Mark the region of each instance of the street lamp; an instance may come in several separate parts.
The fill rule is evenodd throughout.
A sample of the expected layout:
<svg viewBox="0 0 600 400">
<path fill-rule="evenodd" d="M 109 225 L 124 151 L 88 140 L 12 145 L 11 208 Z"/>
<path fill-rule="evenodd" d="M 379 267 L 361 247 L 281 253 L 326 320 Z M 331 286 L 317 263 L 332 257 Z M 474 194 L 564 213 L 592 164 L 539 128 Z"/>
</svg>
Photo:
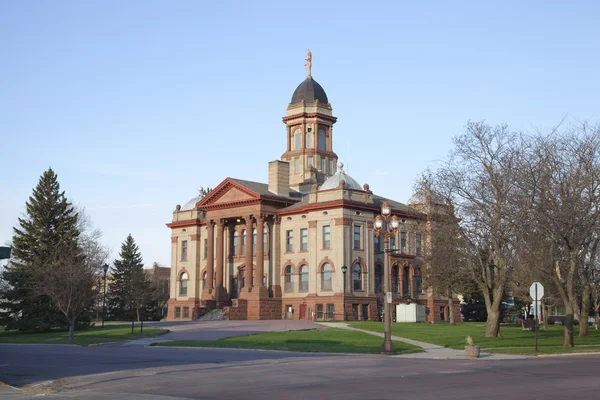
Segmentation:
<svg viewBox="0 0 600 400">
<path fill-rule="evenodd" d="M 344 322 L 346 320 L 345 303 L 346 282 L 346 273 L 348 269 L 349 268 L 345 265 L 344 264 L 341 268 L 341 269 L 343 273 L 343 308 L 342 306 L 343 312 L 343 318 Z"/>
<path fill-rule="evenodd" d="M 103 301 L 102 320 L 102 328 L 104 328 L 105 316 L 105 310 L 106 290 L 106 283 L 107 279 L 106 278 L 107 272 L 109 268 L 108 264 L 104 264 L 102 268 L 103 268 L 104 274 L 104 284 Z"/>
<path fill-rule="evenodd" d="M 382 233 L 384 237 L 384 289 L 385 293 L 384 312 L 384 341 L 382 345 L 382 351 L 385 353 L 392 353 L 394 349 L 391 339 L 391 308 L 392 298 L 389 265 L 389 240 L 391 235 L 395 235 L 399 226 L 399 221 L 397 216 L 391 216 L 391 209 L 388 203 L 384 202 L 381 207 L 381 214 L 375 217 L 374 226 L 375 233 L 379 238 Z"/>
</svg>

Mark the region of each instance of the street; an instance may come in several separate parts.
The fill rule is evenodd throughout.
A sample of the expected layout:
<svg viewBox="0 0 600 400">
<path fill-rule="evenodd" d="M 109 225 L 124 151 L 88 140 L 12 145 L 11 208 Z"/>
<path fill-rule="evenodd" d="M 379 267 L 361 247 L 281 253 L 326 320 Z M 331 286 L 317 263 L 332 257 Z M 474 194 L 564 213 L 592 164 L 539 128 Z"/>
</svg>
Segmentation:
<svg viewBox="0 0 600 400">
<path fill-rule="evenodd" d="M 583 398 L 598 398 L 600 387 L 597 372 L 600 365 L 600 356 L 547 357 L 518 360 L 489 361 L 485 360 L 435 360 L 374 356 L 357 356 L 226 349 L 156 348 L 114 344 L 95 347 L 48 345 L 0 345 L 0 380 L 9 384 L 38 389 L 49 388 L 54 391 L 48 397 L 63 398 L 106 399 L 111 398 L 138 399 L 162 398 L 235 399 L 281 398 L 382 399 L 415 398 L 420 399 L 555 399 L 575 396 Z M 35 393 L 11 393 L 0 391 L 0 399 L 34 398 Z"/>
</svg>

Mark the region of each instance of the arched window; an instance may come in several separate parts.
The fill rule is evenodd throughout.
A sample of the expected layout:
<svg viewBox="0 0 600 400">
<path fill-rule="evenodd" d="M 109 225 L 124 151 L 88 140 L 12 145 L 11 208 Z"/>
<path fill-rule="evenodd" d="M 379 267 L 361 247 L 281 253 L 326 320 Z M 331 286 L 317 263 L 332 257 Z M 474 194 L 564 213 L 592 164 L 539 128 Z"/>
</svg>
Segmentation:
<svg viewBox="0 0 600 400">
<path fill-rule="evenodd" d="M 301 134 L 300 130 L 296 130 L 294 134 L 294 150 L 300 150 L 301 148 Z"/>
<path fill-rule="evenodd" d="M 313 146 L 313 135 L 312 131 L 309 130 L 306 134 L 306 147 L 308 148 L 312 148 Z"/>
<path fill-rule="evenodd" d="M 203 275 L 202 285 L 203 289 L 206 289 L 207 285 L 207 272 L 204 272 Z"/>
<path fill-rule="evenodd" d="M 187 296 L 188 278 L 188 274 L 185 272 L 181 274 L 180 279 L 180 284 L 179 295 L 182 296 Z"/>
<path fill-rule="evenodd" d="M 308 266 L 304 265 L 303 264 L 300 268 L 300 291 L 308 291 L 309 287 L 309 273 Z"/>
<path fill-rule="evenodd" d="M 257 230 L 255 227 L 253 230 L 253 234 L 252 245 L 253 243 L 252 253 L 254 254 L 256 253 L 257 237 Z"/>
<path fill-rule="evenodd" d="M 406 266 L 402 268 L 402 296 L 410 296 L 409 289 L 409 268 L 410 267 Z"/>
<path fill-rule="evenodd" d="M 392 292 L 395 297 L 398 296 L 399 292 L 399 274 L 400 274 L 398 265 L 395 264 L 392 268 L 392 273 L 391 277 L 392 285 Z"/>
<path fill-rule="evenodd" d="M 287 266 L 285 269 L 285 275 L 284 290 L 287 292 L 292 292 L 294 289 L 294 268 L 291 266 Z"/>
<path fill-rule="evenodd" d="M 362 284 L 362 273 L 360 264 L 356 263 L 353 267 L 352 274 L 353 272 L 353 289 L 356 290 L 362 290 L 363 285 Z"/>
<path fill-rule="evenodd" d="M 318 134 L 318 150 L 326 150 L 326 139 L 325 132 L 323 129 L 319 129 Z"/>
<path fill-rule="evenodd" d="M 242 239 L 241 250 L 241 254 L 243 254 L 245 253 L 246 245 L 246 229 L 242 230 Z"/>
<path fill-rule="evenodd" d="M 329 263 L 325 263 L 322 267 L 321 279 L 321 289 L 324 290 L 331 290 L 332 288 L 332 268 L 330 264 Z"/>
<path fill-rule="evenodd" d="M 239 243 L 239 235 L 237 231 L 234 231 L 233 236 L 233 255 L 236 256 L 239 254 L 239 247 L 238 249 Z"/>
<path fill-rule="evenodd" d="M 384 274 L 383 267 L 380 263 L 375 266 L 375 292 L 378 293 L 382 293 L 384 289 Z"/>
</svg>

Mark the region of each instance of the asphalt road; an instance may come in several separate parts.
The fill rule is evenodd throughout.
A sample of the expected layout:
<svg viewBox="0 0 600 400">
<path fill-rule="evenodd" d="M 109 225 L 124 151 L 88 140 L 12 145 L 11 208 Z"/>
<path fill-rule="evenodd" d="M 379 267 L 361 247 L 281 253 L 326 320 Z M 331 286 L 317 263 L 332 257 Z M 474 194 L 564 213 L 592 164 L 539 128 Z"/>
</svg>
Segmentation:
<svg viewBox="0 0 600 400">
<path fill-rule="evenodd" d="M 506 361 L 428 360 L 375 356 L 352 356 L 224 349 L 147 348 L 134 346 L 110 345 L 90 347 L 39 345 L 0 345 L 0 381 L 20 385 L 51 381 L 34 387 L 51 387 L 55 392 L 46 396 L 53 398 L 107 399 L 164 399 L 168 398 L 229 399 L 321 399 L 512 399 L 563 399 L 573 397 L 592 399 L 600 398 L 600 356 L 556 357 Z M 31 398 L 36 394 L 10 393 L 6 390 L 0 393 L 1 400 Z"/>
</svg>

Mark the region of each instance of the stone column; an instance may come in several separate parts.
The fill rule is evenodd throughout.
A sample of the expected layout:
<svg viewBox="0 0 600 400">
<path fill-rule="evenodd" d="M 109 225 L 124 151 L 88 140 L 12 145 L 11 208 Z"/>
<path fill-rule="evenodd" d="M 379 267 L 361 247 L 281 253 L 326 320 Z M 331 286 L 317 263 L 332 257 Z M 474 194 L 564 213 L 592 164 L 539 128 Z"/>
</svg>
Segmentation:
<svg viewBox="0 0 600 400">
<path fill-rule="evenodd" d="M 264 287 L 263 279 L 264 273 L 264 237 L 263 239 L 264 231 L 264 216 L 261 214 L 259 214 L 256 219 L 257 238 L 256 259 L 256 271 L 257 287 Z"/>
<path fill-rule="evenodd" d="M 270 255 L 272 262 L 272 269 L 273 277 L 271 278 L 272 282 L 272 287 L 273 297 L 278 298 L 282 298 L 281 277 L 281 228 L 280 230 L 281 217 L 275 214 L 271 227 L 271 233 L 272 251 Z"/>
<path fill-rule="evenodd" d="M 214 273 L 214 221 L 210 220 L 207 224 L 207 261 L 206 265 L 207 279 L 207 284 L 206 288 L 211 292 L 214 287 L 213 285 Z"/>
<path fill-rule="evenodd" d="M 217 228 L 216 237 L 216 287 L 223 287 L 224 265 L 224 247 L 223 226 L 224 228 L 223 220 L 219 220 L 216 224 L 216 230 Z"/>
<path fill-rule="evenodd" d="M 253 258 L 253 248 L 252 244 L 253 240 L 253 227 L 252 218 L 250 215 L 245 217 L 246 223 L 246 241 L 245 272 L 245 286 L 250 292 L 253 285 L 252 280 Z M 258 243 L 258 236 L 257 241 Z"/>
<path fill-rule="evenodd" d="M 217 308 L 229 302 L 229 297 L 224 287 L 224 230 L 225 220 L 219 220 L 216 224 L 216 274 L 214 293 L 215 293 L 214 297 L 217 303 Z"/>
</svg>

